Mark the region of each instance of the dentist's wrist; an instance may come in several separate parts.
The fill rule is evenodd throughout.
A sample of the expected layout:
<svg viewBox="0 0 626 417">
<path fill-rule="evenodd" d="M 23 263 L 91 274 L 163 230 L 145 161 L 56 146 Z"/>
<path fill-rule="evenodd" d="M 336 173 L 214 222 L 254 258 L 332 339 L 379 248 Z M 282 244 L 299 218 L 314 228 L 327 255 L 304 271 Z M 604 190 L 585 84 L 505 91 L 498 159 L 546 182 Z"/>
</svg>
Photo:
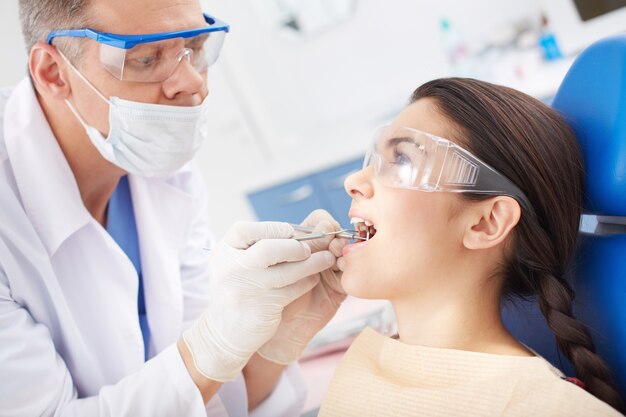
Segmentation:
<svg viewBox="0 0 626 417">
<path fill-rule="evenodd" d="M 198 388 L 205 404 L 212 398 L 222 385 L 222 382 L 210 379 L 200 373 L 195 366 L 192 354 L 182 337 L 177 341 L 177 346 L 179 353 L 188 372 L 193 381 Z"/>
<path fill-rule="evenodd" d="M 182 339 L 189 352 L 196 371 L 206 378 L 216 381 L 225 382 L 234 380 L 246 364 L 254 352 L 254 350 L 243 350 L 237 347 L 225 340 L 211 319 L 213 314 L 207 312 L 188 329 L 183 334 Z"/>
<path fill-rule="evenodd" d="M 243 373 L 248 396 L 248 409 L 253 410 L 266 399 L 270 396 L 278 383 L 282 374 L 285 369 L 285 366 L 267 360 L 255 353 L 243 369 Z"/>
</svg>

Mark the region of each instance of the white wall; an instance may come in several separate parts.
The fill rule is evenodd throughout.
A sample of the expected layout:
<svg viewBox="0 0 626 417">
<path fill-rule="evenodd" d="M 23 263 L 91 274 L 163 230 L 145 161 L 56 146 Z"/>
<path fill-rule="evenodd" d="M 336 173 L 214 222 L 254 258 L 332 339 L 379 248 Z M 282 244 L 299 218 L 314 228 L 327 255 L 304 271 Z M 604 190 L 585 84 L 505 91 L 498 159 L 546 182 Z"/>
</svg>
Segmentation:
<svg viewBox="0 0 626 417">
<path fill-rule="evenodd" d="M 197 158 L 202 168 L 211 197 L 210 211 L 212 228 L 219 238 L 236 219 L 255 219 L 244 195 L 248 192 L 333 165 L 362 154 L 372 129 L 392 117 L 405 103 L 412 90 L 425 80 L 449 74 L 440 37 L 439 20 L 442 15 L 452 20 L 462 32 L 471 36 L 535 8 L 536 1 L 522 2 L 514 0 L 441 0 L 436 2 L 423 0 L 357 0 L 354 14 L 336 27 L 299 39 L 275 28 L 258 13 L 269 0 L 201 0 L 204 9 L 231 24 L 232 32 L 227 36 L 223 54 L 210 72 L 211 105 L 213 109 L 210 140 L 201 150 Z M 25 75 L 26 58 L 17 17 L 17 1 L 0 2 L 0 48 L 5 57 L 0 68 L 0 85 L 12 85 Z"/>
<path fill-rule="evenodd" d="M 26 63 L 26 54 L 23 40 L 21 34 L 18 15 L 17 0 L 0 1 L 0 50 L 3 55 L 2 61 L 0 64 L 0 88 L 16 84 L 19 80 L 25 76 L 27 72 Z"/>
</svg>

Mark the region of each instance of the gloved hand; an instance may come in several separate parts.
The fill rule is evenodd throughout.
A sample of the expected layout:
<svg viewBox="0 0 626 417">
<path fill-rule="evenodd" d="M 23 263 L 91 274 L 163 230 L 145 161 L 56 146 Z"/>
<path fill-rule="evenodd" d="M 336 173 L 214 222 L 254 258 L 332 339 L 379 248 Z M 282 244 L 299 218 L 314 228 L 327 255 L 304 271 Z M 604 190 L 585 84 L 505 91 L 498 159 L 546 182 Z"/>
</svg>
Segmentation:
<svg viewBox="0 0 626 417">
<path fill-rule="evenodd" d="M 299 359 L 308 344 L 316 333 L 324 327 L 334 315 L 346 295 L 341 286 L 341 273 L 336 264 L 331 267 L 310 277 L 319 282 L 313 289 L 291 303 L 283 310 L 281 323 L 275 334 L 257 353 L 266 359 L 281 364 L 288 364 Z M 308 216 L 302 224 L 311 227 L 315 227 L 315 231 L 336 231 L 341 229 L 339 225 L 325 210 L 316 210 Z M 314 254 L 319 251 L 329 250 L 337 257 L 341 256 L 342 249 L 347 243 L 346 239 L 330 237 L 303 242 L 308 244 Z"/>
<path fill-rule="evenodd" d="M 276 222 L 254 223 L 241 222 L 234 225 L 211 252 L 211 300 L 209 308 L 197 322 L 182 335 L 192 355 L 195 366 L 200 373 L 212 380 L 223 381 L 233 380 L 256 351 L 273 336 L 279 324 L 284 307 L 310 290 L 319 282 L 318 272 L 330 268 L 335 262 L 335 257 L 328 251 L 320 251 L 312 254 L 308 246 L 291 238 L 295 232 L 289 224 Z"/>
</svg>

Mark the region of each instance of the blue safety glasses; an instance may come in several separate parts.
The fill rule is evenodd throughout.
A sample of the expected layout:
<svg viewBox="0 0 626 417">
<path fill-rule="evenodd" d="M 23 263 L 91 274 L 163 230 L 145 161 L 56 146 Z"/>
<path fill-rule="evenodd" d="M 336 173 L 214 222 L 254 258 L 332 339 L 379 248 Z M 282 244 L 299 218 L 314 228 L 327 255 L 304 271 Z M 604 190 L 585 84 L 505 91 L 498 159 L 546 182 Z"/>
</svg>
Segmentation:
<svg viewBox="0 0 626 417">
<path fill-rule="evenodd" d="M 60 30 L 52 31 L 48 36 L 47 42 L 51 45 L 54 38 L 63 37 L 88 38 L 94 40 L 99 43 L 99 55 L 100 61 L 106 70 L 119 80 L 137 82 L 162 82 L 171 76 L 184 58 L 200 73 L 207 71 L 210 66 L 215 63 L 222 48 L 225 36 L 229 29 L 229 25 L 204 13 L 207 26 L 195 29 L 150 34 L 128 35 L 99 32 L 91 29 Z"/>
</svg>

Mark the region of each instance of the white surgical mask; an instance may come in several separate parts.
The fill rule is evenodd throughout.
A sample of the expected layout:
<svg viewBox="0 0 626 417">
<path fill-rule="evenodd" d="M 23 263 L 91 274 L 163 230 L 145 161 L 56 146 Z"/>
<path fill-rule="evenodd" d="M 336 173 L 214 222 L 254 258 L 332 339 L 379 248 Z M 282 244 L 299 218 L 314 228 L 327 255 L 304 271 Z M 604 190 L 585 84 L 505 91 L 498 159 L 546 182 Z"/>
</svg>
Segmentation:
<svg viewBox="0 0 626 417">
<path fill-rule="evenodd" d="M 94 90 L 100 98 L 109 104 L 109 133 L 107 139 L 94 127 L 87 125 L 71 103 L 66 99 L 66 103 L 85 129 L 91 141 L 105 159 L 128 172 L 146 177 L 164 177 L 173 173 L 191 160 L 207 136 L 208 124 L 207 111 L 208 95 L 199 106 L 175 106 L 151 104 L 125 100 L 113 96 L 109 101 L 66 59 L 68 63 L 82 80 Z"/>
</svg>

